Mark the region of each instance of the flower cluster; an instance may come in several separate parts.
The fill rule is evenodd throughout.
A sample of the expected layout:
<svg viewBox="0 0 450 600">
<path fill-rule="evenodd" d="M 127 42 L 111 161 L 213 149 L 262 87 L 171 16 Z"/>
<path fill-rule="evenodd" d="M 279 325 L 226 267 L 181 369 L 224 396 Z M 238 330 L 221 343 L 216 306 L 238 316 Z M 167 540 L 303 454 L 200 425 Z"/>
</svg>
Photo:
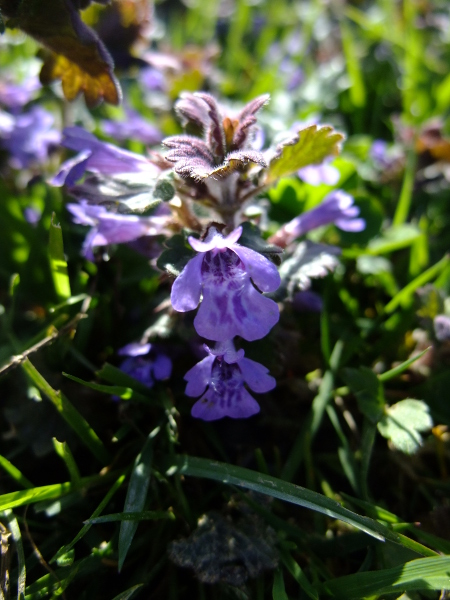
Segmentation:
<svg viewBox="0 0 450 600">
<path fill-rule="evenodd" d="M 196 333 L 207 341 L 206 356 L 186 373 L 186 396 L 198 398 L 192 409 L 192 416 L 210 421 L 224 417 L 243 418 L 259 413 L 259 405 L 249 392 L 266 393 L 276 386 L 266 367 L 247 358 L 239 347 L 240 340 L 251 342 L 264 338 L 279 321 L 280 313 L 276 300 L 290 299 L 299 309 L 321 310 L 320 298 L 308 289 L 311 277 L 322 277 L 337 264 L 336 249 L 306 241 L 296 247 L 292 242 L 313 229 L 331 223 L 346 231 L 360 231 L 365 225 L 351 196 L 341 190 L 334 190 L 317 207 L 294 218 L 265 241 L 256 227 L 245 221 L 245 211 L 262 191 L 287 174 L 294 175 L 312 183 L 337 184 L 339 173 L 328 162 L 343 137 L 328 126 L 311 125 L 295 133 L 289 132 L 283 143 L 263 150 L 264 137 L 257 125 L 256 115 L 268 101 L 268 95 L 258 97 L 238 111 L 225 110 L 208 92 L 183 93 L 174 107 L 182 123 L 192 133 L 173 136 L 162 140 L 167 152 L 160 154 L 153 150 L 147 158 L 102 141 L 79 127 L 65 128 L 62 145 L 78 154 L 64 162 L 52 183 L 64 187 L 78 201 L 66 205 L 76 223 L 92 227 L 82 247 L 85 257 L 92 260 L 95 247 L 121 243 L 135 243 L 145 238 L 166 237 L 168 248 L 158 259 L 158 267 L 177 275 L 170 294 L 172 308 L 181 314 L 198 309 L 192 324 Z M 148 386 L 170 374 L 169 358 L 158 356 L 145 346 L 128 346 L 121 352 L 130 355 L 121 367 Z M 131 120 L 116 125 L 106 122 L 104 131 L 119 139 L 133 137 L 151 143 L 158 140 L 158 133 L 130 112 Z M 192 234 L 176 242 L 170 240 L 172 234 L 183 227 L 190 229 Z M 287 256 L 279 272 L 275 262 L 284 247 Z M 298 156 L 306 146 L 311 150 Z"/>
<path fill-rule="evenodd" d="M 243 357 L 243 351 L 236 353 L 233 343 L 235 335 L 251 341 L 263 338 L 278 321 L 279 311 L 276 303 L 260 292 L 274 292 L 280 284 L 280 277 L 274 264 L 260 254 L 236 243 L 243 231 L 240 226 L 224 238 L 215 227 L 211 226 L 204 241 L 190 237 L 188 241 L 197 254 L 185 267 L 173 284 L 171 295 L 172 306 L 176 310 L 183 312 L 195 309 L 202 298 L 200 308 L 194 320 L 194 327 L 200 336 L 218 342 L 215 350 L 208 350 L 210 355 L 188 372 L 186 376 L 188 383 L 186 390 L 187 396 L 199 396 L 208 387 L 207 391 L 192 409 L 192 415 L 209 421 L 226 416 L 240 419 L 259 412 L 259 406 L 243 387 L 245 382 L 256 392 L 270 391 L 275 385 L 274 380 L 266 374 L 267 370 L 261 365 Z"/>
</svg>

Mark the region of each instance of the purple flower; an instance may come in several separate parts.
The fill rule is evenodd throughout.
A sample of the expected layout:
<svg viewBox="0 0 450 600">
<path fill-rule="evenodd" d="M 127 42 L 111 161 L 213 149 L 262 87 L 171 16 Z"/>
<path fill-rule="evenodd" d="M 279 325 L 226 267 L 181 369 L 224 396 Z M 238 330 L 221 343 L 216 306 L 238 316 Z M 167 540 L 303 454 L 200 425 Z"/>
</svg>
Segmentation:
<svg viewBox="0 0 450 600">
<path fill-rule="evenodd" d="M 280 277 L 275 265 L 259 253 L 236 243 L 242 233 L 242 227 L 237 228 L 224 238 L 214 227 L 210 227 L 206 238 L 203 242 L 191 237 L 188 238 L 190 245 L 198 252 L 197 256 L 190 260 L 173 284 L 171 295 L 172 306 L 175 310 L 183 312 L 195 309 L 203 296 L 200 308 L 194 320 L 194 326 L 200 336 L 215 341 L 224 341 L 238 335 L 249 341 L 263 338 L 278 321 L 279 313 L 277 304 L 272 300 L 264 296 L 259 292 L 272 292 L 277 289 L 280 283 Z"/>
<path fill-rule="evenodd" d="M 27 168 L 34 164 L 41 164 L 45 162 L 52 147 L 58 144 L 60 140 L 60 133 L 53 129 L 54 119 L 50 113 L 38 106 L 34 106 L 28 112 L 17 115 L 11 115 L 4 112 L 0 113 L 0 146 L 10 153 L 10 163 L 15 169 Z"/>
<path fill-rule="evenodd" d="M 295 309 L 301 312 L 305 311 L 316 312 L 321 312 L 323 309 L 323 301 L 320 295 L 310 290 L 303 290 L 296 293 L 293 299 L 293 305 Z"/>
<path fill-rule="evenodd" d="M 335 190 L 326 196 L 322 203 L 316 207 L 300 215 L 281 227 L 279 231 L 269 238 L 269 242 L 285 247 L 290 243 L 297 238 L 312 230 L 321 226 L 333 223 L 339 228 L 345 231 L 359 232 L 365 228 L 365 220 L 357 217 L 359 214 L 359 208 L 353 204 L 354 200 L 352 196 L 341 190 Z"/>
<path fill-rule="evenodd" d="M 67 208 L 72 214 L 76 223 L 93 226 L 83 245 L 83 255 L 93 261 L 93 247 L 122 243 L 133 241 L 143 236 L 154 236 L 163 233 L 170 217 L 166 215 L 145 217 L 141 217 L 133 215 L 126 215 L 110 212 L 102 205 L 91 205 L 82 200 L 79 204 L 68 204 Z"/>
<path fill-rule="evenodd" d="M 130 343 L 118 351 L 119 356 L 129 356 L 120 366 L 121 370 L 149 388 L 153 387 L 155 380 L 162 380 L 167 379 L 171 376 L 172 368 L 172 361 L 168 356 L 160 352 L 149 343 Z"/>
<path fill-rule="evenodd" d="M 438 315 L 434 318 L 434 330 L 437 340 L 441 341 L 441 342 L 450 340 L 450 317 L 446 315 L 442 314 Z"/>
<path fill-rule="evenodd" d="M 130 139 L 140 141 L 145 144 L 152 145 L 159 144 L 162 140 L 162 135 L 158 128 L 150 123 L 137 112 L 131 109 L 126 109 L 126 119 L 120 122 L 108 120 L 102 121 L 102 127 L 105 134 L 119 141 L 125 141 Z"/>
<path fill-rule="evenodd" d="M 0 103 L 2 104 L 14 112 L 26 104 L 33 98 L 35 93 L 41 86 L 40 82 L 36 76 L 30 76 L 20 83 L 16 83 L 6 80 L 0 82 Z"/>
<path fill-rule="evenodd" d="M 59 186 L 65 185 L 71 186 L 88 171 L 105 175 L 111 175 L 123 173 L 142 172 L 148 172 L 152 175 L 159 173 L 159 169 L 144 157 L 99 140 L 92 134 L 79 127 L 70 127 L 63 130 L 64 137 L 61 144 L 65 147 L 80 153 L 76 156 L 64 162 L 60 170 L 51 181 L 52 185 Z"/>
<path fill-rule="evenodd" d="M 160 70 L 153 67 L 148 67 L 141 70 L 138 78 L 141 84 L 146 90 L 151 91 L 165 91 L 167 86 L 165 76 Z"/>
<path fill-rule="evenodd" d="M 373 160 L 376 165 L 382 168 L 389 166 L 391 162 L 388 156 L 388 145 L 386 141 L 380 139 L 376 139 L 372 144 L 369 153 L 370 158 Z"/>
<path fill-rule="evenodd" d="M 325 162 L 319 165 L 309 165 L 297 171 L 297 175 L 305 182 L 314 186 L 322 184 L 331 185 L 333 186 L 337 184 L 340 178 L 340 174 L 337 168 Z"/>
<path fill-rule="evenodd" d="M 37 209 L 37 208 L 31 206 L 24 208 L 23 214 L 26 221 L 30 224 L 34 226 L 39 222 L 42 216 L 42 211 Z"/>
<path fill-rule="evenodd" d="M 208 421 L 216 420 L 227 416 L 233 418 L 246 418 L 258 413 L 260 409 L 259 405 L 245 388 L 245 383 L 253 391 L 259 393 L 267 392 L 274 388 L 276 384 L 275 379 L 268 374 L 268 369 L 259 363 L 245 357 L 242 349 L 236 352 L 232 340 L 227 340 L 216 345 L 214 351 L 205 346 L 209 355 L 187 372 L 185 376 L 187 383 L 185 392 L 187 396 L 192 397 L 202 396 L 194 405 L 191 412 L 192 416 Z"/>
</svg>

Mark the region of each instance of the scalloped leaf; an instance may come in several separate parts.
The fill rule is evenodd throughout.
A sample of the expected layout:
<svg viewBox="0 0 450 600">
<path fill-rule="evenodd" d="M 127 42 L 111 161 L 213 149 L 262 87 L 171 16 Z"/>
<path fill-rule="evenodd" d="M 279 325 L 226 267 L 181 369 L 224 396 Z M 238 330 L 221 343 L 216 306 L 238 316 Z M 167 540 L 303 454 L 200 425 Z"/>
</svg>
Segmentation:
<svg viewBox="0 0 450 600">
<path fill-rule="evenodd" d="M 277 146 L 275 155 L 270 162 L 265 181 L 266 185 L 271 183 L 278 179 L 292 174 L 304 167 L 309 165 L 322 163 L 327 157 L 339 154 L 341 142 L 344 140 L 344 135 L 335 131 L 332 126 L 319 126 L 314 124 L 300 131 L 290 139 L 282 143 Z"/>
<path fill-rule="evenodd" d="M 390 440 L 395 448 L 407 454 L 413 454 L 418 450 L 422 443 L 422 438 L 421 433 L 430 429 L 433 425 L 432 419 L 429 413 L 429 408 L 426 403 L 420 400 L 412 399 L 405 399 L 387 408 L 383 416 L 377 426 L 379 431 L 382 436 Z"/>
</svg>

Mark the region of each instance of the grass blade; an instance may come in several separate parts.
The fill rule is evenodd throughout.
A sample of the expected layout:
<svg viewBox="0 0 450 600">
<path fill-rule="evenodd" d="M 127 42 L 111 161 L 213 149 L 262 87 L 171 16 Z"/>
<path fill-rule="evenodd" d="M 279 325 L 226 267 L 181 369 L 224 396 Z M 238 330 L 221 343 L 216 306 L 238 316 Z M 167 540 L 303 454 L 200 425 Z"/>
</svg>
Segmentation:
<svg viewBox="0 0 450 600">
<path fill-rule="evenodd" d="M 87 446 L 95 457 L 103 464 L 109 463 L 109 455 L 105 447 L 95 432 L 84 418 L 62 393 L 53 389 L 47 382 L 30 361 L 26 359 L 21 366 L 39 390 L 46 395 L 53 404 L 64 419 L 77 434 L 82 442 Z"/>
<path fill-rule="evenodd" d="M 17 520 L 12 511 L 8 509 L 3 512 L 8 522 L 9 531 L 10 531 L 14 542 L 17 554 L 17 563 L 18 572 L 17 587 L 18 591 L 17 598 L 19 600 L 23 600 L 25 595 L 26 579 L 26 568 L 25 557 L 22 540 L 20 529 Z"/>
<path fill-rule="evenodd" d="M 169 511 L 144 511 L 140 512 L 128 512 L 116 513 L 88 519 L 83 523 L 98 524 L 109 522 L 136 521 L 150 520 L 167 519 L 174 520 L 175 516 L 173 512 Z"/>
<path fill-rule="evenodd" d="M 138 584 L 114 597 L 113 600 L 128 600 L 133 596 L 135 592 L 141 588 L 143 584 Z"/>
<path fill-rule="evenodd" d="M 92 526 L 88 519 L 81 529 L 72 541 L 68 544 L 59 549 L 59 550 L 52 558 L 49 562 L 51 563 L 55 561 L 60 557 L 68 553 L 73 547 L 88 531 Z M 122 474 L 112 486 L 96 509 L 92 514 L 91 519 L 99 516 L 103 509 L 106 507 L 110 500 L 122 484 L 126 476 L 125 474 Z"/>
<path fill-rule="evenodd" d="M 136 513 L 141 512 L 145 504 L 150 480 L 152 457 L 153 459 L 153 433 L 147 439 L 141 452 L 136 459 L 131 475 L 124 507 L 124 513 Z M 120 573 L 138 526 L 138 520 L 129 521 L 124 519 L 121 524 L 119 535 L 119 541 L 118 546 L 119 554 L 118 569 Z"/>
<path fill-rule="evenodd" d="M 274 579 L 272 592 L 272 596 L 273 600 L 289 600 L 285 590 L 283 574 L 281 569 L 277 569 L 274 574 Z"/>
<path fill-rule="evenodd" d="M 35 486 L 9 461 L 4 457 L 0 454 L 0 468 L 3 468 L 21 487 L 26 488 L 31 488 Z"/>
<path fill-rule="evenodd" d="M 450 557 L 438 557 L 417 559 L 395 567 L 375 572 L 363 572 L 335 579 L 324 584 L 324 589 L 335 598 L 346 600 L 355 600 L 369 596 L 376 596 L 422 590 L 440 590 L 448 588 L 450 571 Z"/>
<path fill-rule="evenodd" d="M 320 494 L 285 481 L 244 468 L 206 459 L 186 456 L 177 456 L 168 467 L 172 475 L 176 470 L 181 474 L 205 478 L 250 489 L 318 512 L 343 521 L 382 541 L 388 540 L 402 545 L 406 545 L 399 535 L 374 520 L 357 514 L 345 508 L 339 503 Z"/>
<path fill-rule="evenodd" d="M 53 213 L 49 233 L 49 252 L 50 266 L 55 289 L 59 301 L 61 302 L 66 300 L 72 296 L 68 274 L 67 263 L 64 256 L 64 252 L 62 230 L 60 225 L 54 222 L 55 217 L 55 213 Z"/>
</svg>

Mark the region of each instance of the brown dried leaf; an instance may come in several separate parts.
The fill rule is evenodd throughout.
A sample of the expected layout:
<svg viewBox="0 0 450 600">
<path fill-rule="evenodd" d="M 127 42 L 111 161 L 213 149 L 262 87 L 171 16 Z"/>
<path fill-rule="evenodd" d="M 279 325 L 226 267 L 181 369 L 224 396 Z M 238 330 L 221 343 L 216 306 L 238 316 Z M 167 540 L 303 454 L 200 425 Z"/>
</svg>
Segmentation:
<svg viewBox="0 0 450 600">
<path fill-rule="evenodd" d="M 18 27 L 49 49 L 50 54 L 43 66 L 41 73 L 41 82 L 46 83 L 61 78 L 65 96 L 70 100 L 74 99 L 78 93 L 83 92 L 88 106 L 92 107 L 104 100 L 113 104 L 118 104 L 121 97 L 120 87 L 113 74 L 113 62 L 101 41 L 92 29 L 83 23 L 74 3 L 70 0 L 24 0 L 20 2 L 13 0 L 0 0 L 0 7 L 8 19 L 6 26 L 11 27 Z"/>
</svg>

